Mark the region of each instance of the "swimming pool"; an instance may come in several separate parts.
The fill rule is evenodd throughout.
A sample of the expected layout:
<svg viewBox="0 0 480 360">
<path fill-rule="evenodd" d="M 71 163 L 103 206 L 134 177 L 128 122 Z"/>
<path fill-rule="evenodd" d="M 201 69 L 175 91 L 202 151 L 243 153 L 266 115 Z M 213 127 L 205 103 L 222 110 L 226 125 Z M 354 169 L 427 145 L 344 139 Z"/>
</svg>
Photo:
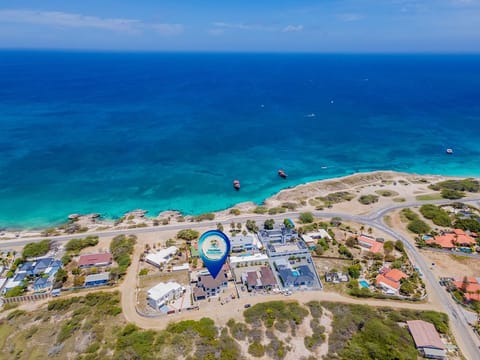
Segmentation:
<svg viewBox="0 0 480 360">
<path fill-rule="evenodd" d="M 365 280 L 360 280 L 359 283 L 361 287 L 365 288 L 369 288 L 369 285 L 367 281 Z"/>
<path fill-rule="evenodd" d="M 296 270 L 292 270 L 292 273 L 293 275 L 298 277 L 300 275 L 298 271 Z"/>
</svg>

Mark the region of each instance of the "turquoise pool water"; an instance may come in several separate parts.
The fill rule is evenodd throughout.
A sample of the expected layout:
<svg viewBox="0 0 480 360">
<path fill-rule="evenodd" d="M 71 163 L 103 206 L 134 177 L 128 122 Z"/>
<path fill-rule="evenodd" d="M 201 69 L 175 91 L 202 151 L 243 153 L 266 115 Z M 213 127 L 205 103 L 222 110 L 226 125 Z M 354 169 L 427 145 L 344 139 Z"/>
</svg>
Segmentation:
<svg viewBox="0 0 480 360">
<path fill-rule="evenodd" d="M 369 285 L 367 281 L 365 280 L 360 280 L 359 283 L 361 287 L 365 288 L 369 288 Z"/>
<path fill-rule="evenodd" d="M 292 270 L 292 274 L 295 276 L 299 276 L 300 275 L 298 271 L 296 270 Z"/>
</svg>

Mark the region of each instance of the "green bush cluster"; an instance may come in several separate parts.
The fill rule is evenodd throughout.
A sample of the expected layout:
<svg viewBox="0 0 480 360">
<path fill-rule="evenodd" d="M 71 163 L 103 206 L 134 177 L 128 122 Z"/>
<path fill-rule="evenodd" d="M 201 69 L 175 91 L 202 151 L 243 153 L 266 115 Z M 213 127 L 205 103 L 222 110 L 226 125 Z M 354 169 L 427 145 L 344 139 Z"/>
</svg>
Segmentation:
<svg viewBox="0 0 480 360">
<path fill-rule="evenodd" d="M 480 222 L 474 219 L 457 219 L 454 224 L 454 227 L 460 229 L 467 230 L 475 232 L 480 232 Z"/>
<path fill-rule="evenodd" d="M 268 212 L 268 208 L 267 208 L 264 206 L 259 206 L 257 207 L 252 211 L 256 214 L 266 214 Z"/>
<path fill-rule="evenodd" d="M 299 219 L 302 224 L 306 224 L 313 223 L 315 219 L 314 218 L 313 214 L 310 212 L 304 212 L 299 214 Z"/>
<path fill-rule="evenodd" d="M 465 197 L 465 193 L 457 190 L 446 189 L 442 189 L 441 192 L 441 196 L 446 199 L 455 200 Z"/>
<path fill-rule="evenodd" d="M 428 233 L 431 229 L 429 225 L 420 219 L 419 215 L 411 210 L 411 209 L 406 208 L 401 211 L 401 214 L 409 221 L 407 225 L 407 229 L 414 233 L 419 234 L 423 234 Z"/>
<path fill-rule="evenodd" d="M 200 235 L 198 231 L 191 229 L 183 229 L 178 232 L 176 236 L 178 239 L 182 239 L 187 241 L 191 241 L 197 239 L 199 236 Z"/>
<path fill-rule="evenodd" d="M 267 328 L 272 327 L 276 321 L 280 322 L 292 320 L 296 325 L 301 324 L 303 320 L 308 314 L 308 310 L 301 306 L 296 302 L 270 301 L 272 302 L 259 303 L 244 311 L 244 316 L 247 323 L 250 324 L 259 322 L 263 322 Z"/>
<path fill-rule="evenodd" d="M 98 236 L 88 236 L 82 239 L 70 239 L 65 246 L 65 250 L 71 252 L 78 253 L 83 249 L 87 247 L 94 246 L 98 244 Z"/>
<path fill-rule="evenodd" d="M 371 194 L 367 194 L 369 195 L 363 195 L 358 198 L 358 200 L 361 204 L 366 205 L 372 204 L 378 202 L 379 196 Z"/>
<path fill-rule="evenodd" d="M 22 254 L 23 258 L 37 257 L 45 255 L 50 249 L 50 244 L 51 244 L 50 240 L 46 239 L 39 242 L 35 242 L 29 243 L 24 246 Z"/>
<path fill-rule="evenodd" d="M 419 219 L 417 219 L 409 222 L 409 224 L 407 226 L 408 230 L 409 230 L 414 233 L 419 234 L 423 234 L 427 233 L 431 230 L 430 226 L 423 221 Z"/>
<path fill-rule="evenodd" d="M 230 209 L 229 213 L 233 215 L 237 216 L 241 214 L 241 211 L 240 210 L 236 208 L 231 208 L 233 209 Z"/>
<path fill-rule="evenodd" d="M 409 359 L 415 360 L 419 357 L 414 343 L 407 329 L 398 325 L 399 322 L 418 319 L 431 322 L 439 332 L 444 333 L 448 331 L 448 318 L 445 314 L 432 311 L 399 310 L 390 308 L 378 307 L 370 307 L 362 305 L 350 305 L 322 302 L 323 306 L 333 313 L 332 332 L 329 337 L 329 358 L 340 358 L 345 360 L 372 359 L 392 360 Z"/>
<path fill-rule="evenodd" d="M 133 252 L 136 241 L 136 236 L 132 235 L 122 235 L 117 236 L 113 238 L 110 244 L 110 251 L 114 260 L 118 266 L 118 272 L 120 275 L 125 273 L 127 269 L 131 263 L 131 255 Z"/>
<path fill-rule="evenodd" d="M 451 220 L 449 214 L 444 210 L 440 207 L 431 204 L 427 204 L 420 207 L 420 213 L 426 218 L 431 220 L 436 225 L 446 227 L 451 227 Z"/>
<path fill-rule="evenodd" d="M 215 219 L 215 214 L 213 213 L 204 213 L 206 214 L 201 214 L 197 216 L 193 217 L 193 220 L 197 222 L 206 221 L 210 221 Z"/>
<path fill-rule="evenodd" d="M 341 192 L 337 192 L 331 193 L 323 197 L 316 197 L 316 199 L 322 201 L 327 204 L 334 204 L 343 202 L 348 201 L 350 201 L 355 198 L 355 195 L 345 191 L 339 191 Z"/>
<path fill-rule="evenodd" d="M 353 257 L 353 255 L 347 247 L 342 244 L 339 247 L 338 251 L 340 255 L 342 255 L 349 259 L 352 259 Z"/>
<path fill-rule="evenodd" d="M 476 193 L 480 191 L 480 182 L 472 178 L 466 178 L 468 179 L 454 180 L 450 180 L 442 181 L 428 186 L 432 189 L 437 191 L 447 189 L 445 190 L 450 190 L 462 192 L 466 191 L 467 192 L 471 192 Z"/>
<path fill-rule="evenodd" d="M 272 215 L 284 213 L 288 210 L 287 209 L 283 207 L 275 207 L 273 208 L 269 208 L 268 213 L 270 215 Z"/>
</svg>

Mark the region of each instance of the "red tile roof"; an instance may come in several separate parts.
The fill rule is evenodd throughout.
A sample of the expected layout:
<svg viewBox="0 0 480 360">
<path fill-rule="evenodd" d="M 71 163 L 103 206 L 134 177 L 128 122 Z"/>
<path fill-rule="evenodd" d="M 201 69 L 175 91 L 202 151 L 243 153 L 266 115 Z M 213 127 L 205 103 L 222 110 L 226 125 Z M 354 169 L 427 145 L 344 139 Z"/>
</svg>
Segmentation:
<svg viewBox="0 0 480 360">
<path fill-rule="evenodd" d="M 257 273 L 256 271 L 251 271 L 247 273 L 247 283 L 249 286 L 253 286 L 253 287 L 257 286 L 257 282 L 258 278 Z"/>
<path fill-rule="evenodd" d="M 78 263 L 79 266 L 94 266 L 98 264 L 108 264 L 112 262 L 112 255 L 109 253 L 101 253 L 97 254 L 93 254 L 85 255 L 80 256 Z"/>
<path fill-rule="evenodd" d="M 453 283 L 457 288 L 465 293 L 477 293 L 477 291 L 480 292 L 480 284 L 476 283 L 468 283 L 466 287 L 467 288 L 465 288 L 463 280 L 461 281 L 454 281 Z"/>
<path fill-rule="evenodd" d="M 436 236 L 432 239 L 426 241 L 427 244 L 437 244 L 443 248 L 447 248 L 450 249 L 455 247 L 455 244 L 469 246 L 476 244 L 476 240 L 472 237 L 466 234 L 463 230 L 459 229 L 454 229 L 452 233 L 448 233 L 443 235 Z"/>
<path fill-rule="evenodd" d="M 260 271 L 261 275 L 261 281 L 264 287 L 265 286 L 276 286 L 277 284 L 275 277 L 272 270 L 268 267 L 261 267 Z"/>
<path fill-rule="evenodd" d="M 463 235 L 458 235 L 454 238 L 453 242 L 462 245 L 471 246 L 476 244 L 476 240 L 470 236 L 465 234 L 461 234 Z"/>
<path fill-rule="evenodd" d="M 379 242 L 376 241 L 376 240 L 363 235 L 359 235 L 357 239 L 359 243 L 359 245 L 368 248 L 369 251 L 373 253 L 377 253 L 383 250 L 383 243 Z"/>
<path fill-rule="evenodd" d="M 393 269 L 384 274 L 385 277 L 393 281 L 398 282 L 401 280 L 401 279 L 409 277 L 406 274 L 401 271 L 397 269 Z"/>
<path fill-rule="evenodd" d="M 468 293 L 464 294 L 465 298 L 469 301 L 480 301 L 480 293 Z"/>
<path fill-rule="evenodd" d="M 407 325 L 414 340 L 417 348 L 422 348 L 427 347 L 431 348 L 444 349 L 444 345 L 440 337 L 433 324 L 420 320 L 410 320 L 412 321 L 407 321 Z"/>
<path fill-rule="evenodd" d="M 382 283 L 394 289 L 398 290 L 400 287 L 400 283 L 398 282 L 393 281 L 387 278 L 383 275 L 379 274 L 376 278 L 376 284 L 379 285 Z"/>
<path fill-rule="evenodd" d="M 439 245 L 442 248 L 451 249 L 455 248 L 455 246 L 452 241 L 453 239 L 452 234 L 448 234 L 446 235 L 442 235 L 436 236 L 432 239 L 426 240 L 426 244 L 430 245 L 435 244 Z"/>
</svg>

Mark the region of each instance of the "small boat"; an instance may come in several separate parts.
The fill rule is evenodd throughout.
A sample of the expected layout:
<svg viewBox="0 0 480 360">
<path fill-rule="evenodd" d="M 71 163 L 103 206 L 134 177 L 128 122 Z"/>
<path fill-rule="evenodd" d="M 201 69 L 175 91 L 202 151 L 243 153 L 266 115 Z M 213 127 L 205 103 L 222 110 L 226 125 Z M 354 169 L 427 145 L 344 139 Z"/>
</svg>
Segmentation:
<svg viewBox="0 0 480 360">
<path fill-rule="evenodd" d="M 233 182 L 233 186 L 236 190 L 240 190 L 240 184 L 239 180 L 234 180 Z"/>
<path fill-rule="evenodd" d="M 281 178 L 285 179 L 287 178 L 287 174 L 281 169 L 279 171 L 278 169 L 278 174 Z"/>
<path fill-rule="evenodd" d="M 446 150 L 446 154 L 453 154 L 453 149 L 449 148 L 447 149 Z"/>
<path fill-rule="evenodd" d="M 305 117 L 309 118 L 313 118 L 317 115 L 315 113 L 311 113 L 306 115 L 305 116 Z"/>
</svg>

